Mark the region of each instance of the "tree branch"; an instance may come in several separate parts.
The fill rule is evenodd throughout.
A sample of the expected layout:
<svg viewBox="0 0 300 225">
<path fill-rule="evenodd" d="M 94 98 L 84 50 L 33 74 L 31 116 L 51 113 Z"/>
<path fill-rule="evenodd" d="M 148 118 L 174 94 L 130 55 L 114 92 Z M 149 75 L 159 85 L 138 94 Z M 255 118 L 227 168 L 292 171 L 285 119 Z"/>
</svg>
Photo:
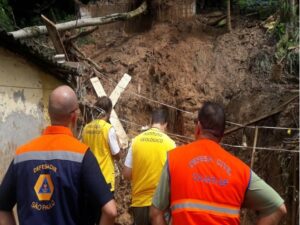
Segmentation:
<svg viewBox="0 0 300 225">
<path fill-rule="evenodd" d="M 98 26 L 91 29 L 87 30 L 86 30 L 82 32 L 76 34 L 65 39 L 64 41 L 67 42 L 72 41 L 80 37 L 83 37 L 92 33 L 98 29 Z"/>
<path fill-rule="evenodd" d="M 147 11 L 147 4 L 145 0 L 137 9 L 136 9 L 132 11 L 124 13 L 117 13 L 102 17 L 90 18 L 85 18 L 68 22 L 56 24 L 56 29 L 59 31 L 65 31 L 67 30 L 90 26 L 94 26 L 112 23 L 118 21 L 125 21 L 132 18 L 137 16 Z M 10 32 L 14 37 L 16 39 L 21 39 L 28 38 L 45 34 L 47 34 L 47 31 L 46 26 L 35 26 L 31 27 L 27 27 L 17 31 Z"/>
</svg>

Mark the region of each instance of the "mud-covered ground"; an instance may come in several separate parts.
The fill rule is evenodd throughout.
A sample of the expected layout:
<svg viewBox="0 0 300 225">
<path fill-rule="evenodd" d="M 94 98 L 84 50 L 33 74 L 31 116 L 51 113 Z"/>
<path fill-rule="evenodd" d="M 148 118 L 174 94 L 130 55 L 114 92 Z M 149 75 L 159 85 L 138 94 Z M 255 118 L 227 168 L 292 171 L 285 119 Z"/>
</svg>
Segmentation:
<svg viewBox="0 0 300 225">
<path fill-rule="evenodd" d="M 160 105 L 148 99 L 151 99 L 171 105 L 183 110 L 179 111 L 170 108 L 171 118 L 169 132 L 191 137 L 193 132 L 193 119 L 196 115 L 197 110 L 203 101 L 210 100 L 217 101 L 225 106 L 228 120 L 239 123 L 243 123 L 260 116 L 267 114 L 284 102 L 296 94 L 294 90 L 299 90 L 297 79 L 283 71 L 278 72 L 274 66 L 275 43 L 261 26 L 259 21 L 255 21 L 245 18 L 235 18 L 232 33 L 226 33 L 224 28 L 213 28 L 203 24 L 203 16 L 176 23 L 159 23 L 153 24 L 151 29 L 141 33 L 125 33 L 122 29 L 104 30 L 100 29 L 89 37 L 85 44 L 78 44 L 81 50 L 101 67 L 103 76 L 99 76 L 108 94 L 112 91 L 124 73 L 130 74 L 133 78 L 115 107 L 119 117 L 130 122 L 124 122 L 124 126 L 130 137 L 135 136 L 139 131 L 140 125 L 148 125 L 151 109 Z M 259 125 L 297 127 L 299 119 L 298 98 L 284 108 L 282 112 L 262 121 Z M 281 178 L 284 169 L 274 170 L 271 166 L 267 167 L 262 160 L 266 160 L 265 155 L 259 153 L 257 157 L 254 170 L 264 177 L 270 177 L 270 172 L 281 177 L 267 180 L 278 189 L 286 200 L 290 202 L 291 192 L 282 188 L 284 181 L 291 183 L 291 178 Z M 130 200 L 130 184 L 118 176 L 118 186 L 116 190 L 116 198 L 120 215 L 117 220 L 118 224 L 131 225 L 132 220 L 128 211 Z M 263 132 L 258 141 L 258 146 L 282 146 L 283 139 L 296 134 L 293 133 L 270 131 Z M 253 139 L 253 129 L 245 129 L 244 132 L 238 131 L 225 138 L 224 142 L 241 145 L 243 135 L 247 137 L 248 145 L 252 147 Z M 230 149 L 249 164 L 250 162 L 251 150 Z M 186 138 L 172 137 L 179 143 L 189 142 Z M 287 165 L 279 161 L 274 167 L 278 167 Z M 276 152 L 269 159 L 280 158 Z M 290 224 L 288 217 L 283 224 Z M 293 157 L 293 155 L 284 155 L 284 157 Z"/>
</svg>

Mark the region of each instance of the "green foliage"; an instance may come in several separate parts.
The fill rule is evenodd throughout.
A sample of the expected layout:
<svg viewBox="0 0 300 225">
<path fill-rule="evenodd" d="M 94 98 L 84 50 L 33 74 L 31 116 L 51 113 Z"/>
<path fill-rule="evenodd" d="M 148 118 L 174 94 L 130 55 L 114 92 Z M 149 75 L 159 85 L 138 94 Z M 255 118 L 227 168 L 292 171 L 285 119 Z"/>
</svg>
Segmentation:
<svg viewBox="0 0 300 225">
<path fill-rule="evenodd" d="M 13 20 L 11 19 L 12 15 L 12 10 L 10 6 L 8 4 L 7 0 L 0 0 L 0 27 L 4 28 L 7 31 L 12 31 L 14 28 Z"/>
<path fill-rule="evenodd" d="M 85 37 L 78 38 L 78 41 L 77 39 L 76 44 L 80 47 L 84 45 L 92 44 L 96 44 L 95 40 L 93 39 L 89 36 L 85 36 Z"/>
<path fill-rule="evenodd" d="M 292 9 L 292 5 L 291 7 L 290 5 L 286 0 L 282 0 L 279 8 L 280 16 L 280 20 L 282 23 L 286 23 L 290 21 L 291 17 L 290 19 L 290 13 Z"/>
<path fill-rule="evenodd" d="M 298 75 L 299 69 L 299 25 L 298 16 L 296 13 L 296 6 L 291 6 L 286 0 L 282 0 L 281 3 L 282 3 L 279 9 L 279 13 L 280 17 L 274 27 L 273 32 L 274 37 L 278 40 L 276 47 L 276 51 L 275 55 L 276 61 L 280 63 L 284 62 L 285 66 L 289 73 L 293 74 Z"/>
<path fill-rule="evenodd" d="M 275 36 L 277 40 L 281 40 L 286 33 L 286 27 L 284 23 L 278 22 L 275 26 L 273 31 L 273 35 Z"/>
<path fill-rule="evenodd" d="M 276 45 L 276 51 L 275 56 L 276 60 L 280 63 L 285 60 L 286 65 L 290 73 L 297 73 L 294 71 L 297 71 L 299 63 L 299 53 L 297 49 L 299 48 L 299 29 L 297 29 L 296 33 L 295 31 L 295 36 L 289 38 L 289 36 L 287 33 L 283 35 Z"/>
<path fill-rule="evenodd" d="M 267 18 L 270 15 L 275 12 L 279 4 L 279 0 L 236 0 L 238 4 L 242 14 L 252 13 L 253 12 L 257 12 L 260 18 L 263 19 Z"/>
<path fill-rule="evenodd" d="M 64 10 L 57 8 L 52 8 L 53 12 L 52 10 L 52 20 L 56 21 L 57 22 L 65 22 L 69 21 L 77 19 L 76 18 L 76 16 L 71 14 L 66 13 Z"/>
</svg>

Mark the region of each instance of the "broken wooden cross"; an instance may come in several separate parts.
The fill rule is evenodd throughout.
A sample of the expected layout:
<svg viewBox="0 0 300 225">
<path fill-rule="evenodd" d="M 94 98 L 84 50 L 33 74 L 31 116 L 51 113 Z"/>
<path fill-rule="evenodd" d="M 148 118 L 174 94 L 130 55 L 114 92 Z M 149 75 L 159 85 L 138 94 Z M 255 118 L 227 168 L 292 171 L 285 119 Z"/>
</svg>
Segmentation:
<svg viewBox="0 0 300 225">
<path fill-rule="evenodd" d="M 113 125 L 120 140 L 121 147 L 123 148 L 127 148 L 128 146 L 128 137 L 116 113 L 114 109 L 112 109 L 110 121 L 112 125 Z M 110 96 L 110 98 L 112 102 L 112 106 L 114 107 L 118 100 L 120 96 L 125 89 L 129 83 L 131 79 L 131 76 L 125 73 L 113 91 Z M 95 90 L 98 97 L 105 96 L 107 96 L 105 91 L 98 77 L 94 77 L 90 79 L 90 80 Z"/>
</svg>

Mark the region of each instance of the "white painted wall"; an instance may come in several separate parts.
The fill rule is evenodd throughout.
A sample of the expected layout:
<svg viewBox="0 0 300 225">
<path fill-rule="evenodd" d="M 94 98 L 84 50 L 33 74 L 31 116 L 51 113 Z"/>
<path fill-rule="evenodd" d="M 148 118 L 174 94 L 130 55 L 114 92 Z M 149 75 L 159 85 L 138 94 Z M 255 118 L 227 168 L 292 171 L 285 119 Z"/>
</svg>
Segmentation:
<svg viewBox="0 0 300 225">
<path fill-rule="evenodd" d="M 56 87 L 62 83 L 51 75 L 46 73 L 36 66 L 20 56 L 2 48 L 0 48 L 0 182 L 9 165 L 13 157 L 16 147 L 25 143 L 31 139 L 40 135 L 44 127 L 48 125 L 47 104 L 49 93 Z"/>
</svg>

